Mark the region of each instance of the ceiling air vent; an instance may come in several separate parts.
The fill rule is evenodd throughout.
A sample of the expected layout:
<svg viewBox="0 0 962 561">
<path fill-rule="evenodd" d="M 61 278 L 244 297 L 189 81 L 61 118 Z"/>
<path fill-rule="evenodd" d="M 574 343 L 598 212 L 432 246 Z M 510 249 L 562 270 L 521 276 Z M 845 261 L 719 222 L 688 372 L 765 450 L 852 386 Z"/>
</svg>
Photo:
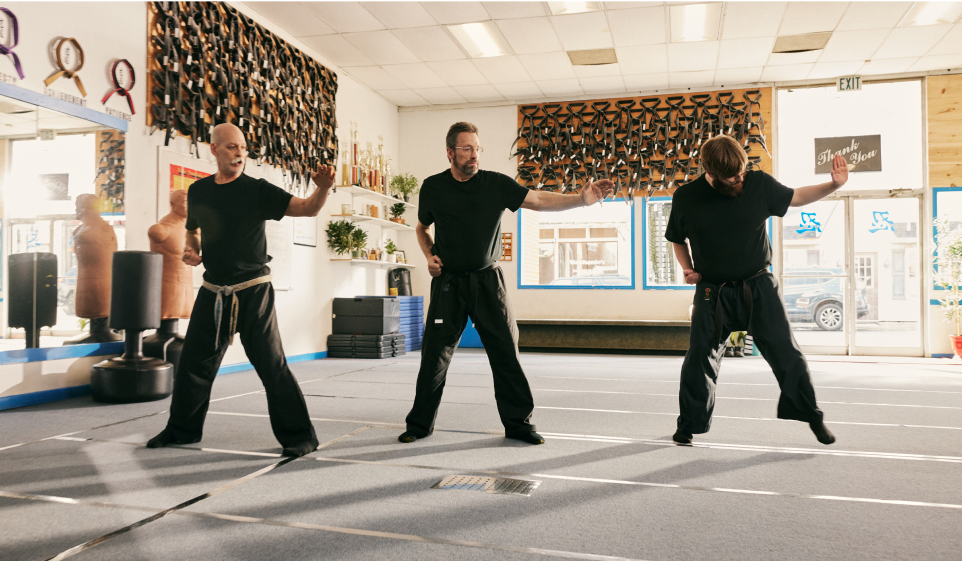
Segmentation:
<svg viewBox="0 0 962 561">
<path fill-rule="evenodd" d="M 816 33 L 777 37 L 772 53 L 802 53 L 824 49 L 832 34 L 831 32 L 824 32 L 822 33 Z"/>
<path fill-rule="evenodd" d="M 595 49 L 591 50 L 566 51 L 572 65 L 579 66 L 601 65 L 618 63 L 614 49 Z"/>
</svg>

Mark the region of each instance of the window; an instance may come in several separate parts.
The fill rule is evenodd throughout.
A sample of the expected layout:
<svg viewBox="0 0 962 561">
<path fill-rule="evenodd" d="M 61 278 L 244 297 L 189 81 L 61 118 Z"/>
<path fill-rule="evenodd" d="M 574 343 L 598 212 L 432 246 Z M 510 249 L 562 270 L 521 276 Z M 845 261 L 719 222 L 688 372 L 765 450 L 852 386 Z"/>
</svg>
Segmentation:
<svg viewBox="0 0 962 561">
<path fill-rule="evenodd" d="M 868 288 L 874 288 L 874 260 L 872 255 L 857 255 L 855 258 L 855 263 L 857 286 Z"/>
<path fill-rule="evenodd" d="M 905 300 L 905 294 L 906 280 L 905 275 L 906 271 L 905 262 L 905 249 L 892 249 L 892 288 L 893 300 Z"/>
<path fill-rule="evenodd" d="M 644 247 L 645 271 L 644 288 L 693 288 L 685 284 L 683 270 L 676 260 L 672 244 L 664 238 L 672 203 L 669 197 L 647 198 L 644 210 L 644 226 L 645 242 Z"/>
<path fill-rule="evenodd" d="M 619 200 L 589 207 L 557 212 L 519 211 L 519 224 L 520 258 L 518 262 L 519 272 L 519 288 L 634 288 L 633 208 Z"/>
</svg>

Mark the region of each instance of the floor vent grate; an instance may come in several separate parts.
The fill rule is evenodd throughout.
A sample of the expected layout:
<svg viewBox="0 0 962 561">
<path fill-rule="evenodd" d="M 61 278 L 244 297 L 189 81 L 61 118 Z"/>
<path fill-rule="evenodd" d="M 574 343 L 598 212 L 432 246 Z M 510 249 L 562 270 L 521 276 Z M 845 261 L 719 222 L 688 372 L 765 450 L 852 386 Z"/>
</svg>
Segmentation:
<svg viewBox="0 0 962 561">
<path fill-rule="evenodd" d="M 445 489 L 479 491 L 494 494 L 502 494 L 530 496 L 533 490 L 537 488 L 541 482 L 537 481 L 477 476 L 451 475 L 445 477 L 431 488 L 435 489 Z"/>
</svg>

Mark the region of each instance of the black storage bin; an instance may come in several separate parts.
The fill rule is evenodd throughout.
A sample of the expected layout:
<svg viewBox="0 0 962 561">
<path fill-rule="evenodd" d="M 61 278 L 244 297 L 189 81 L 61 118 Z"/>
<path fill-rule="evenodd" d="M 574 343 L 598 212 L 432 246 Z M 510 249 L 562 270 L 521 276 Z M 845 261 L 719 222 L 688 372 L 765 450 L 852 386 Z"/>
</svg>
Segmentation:
<svg viewBox="0 0 962 561">
<path fill-rule="evenodd" d="M 335 298 L 333 304 L 333 313 L 335 317 L 344 315 L 349 316 L 378 317 L 400 317 L 400 303 L 398 299 L 390 297 L 385 298 L 371 297 L 357 297 L 355 298 Z"/>
<path fill-rule="evenodd" d="M 361 316 L 338 315 L 333 318 L 333 326 L 332 333 L 339 334 L 378 335 L 385 335 L 397 333 L 400 328 L 400 320 L 399 316 L 387 317 Z"/>
<path fill-rule="evenodd" d="M 57 319 L 58 288 L 57 283 L 57 256 L 52 253 L 37 252 L 13 254 L 8 257 L 8 268 L 10 276 L 8 302 L 8 322 L 10 327 L 17 327 L 26 329 L 26 348 L 37 348 L 39 344 L 39 328 L 55 326 Z"/>
</svg>

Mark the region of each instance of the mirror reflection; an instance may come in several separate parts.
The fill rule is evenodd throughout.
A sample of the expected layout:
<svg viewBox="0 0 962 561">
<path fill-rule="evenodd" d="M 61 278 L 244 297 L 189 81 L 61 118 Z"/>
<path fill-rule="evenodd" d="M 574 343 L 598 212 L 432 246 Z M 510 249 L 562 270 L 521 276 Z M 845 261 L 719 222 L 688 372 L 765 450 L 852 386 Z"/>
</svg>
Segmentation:
<svg viewBox="0 0 962 561">
<path fill-rule="evenodd" d="M 124 133 L 92 122 L 0 95 L 0 207 L 2 211 L 2 296 L 3 305 L 1 351 L 82 343 L 122 340 L 106 327 L 109 299 L 109 264 L 113 251 L 125 249 L 124 181 Z M 26 328 L 33 320 L 40 328 L 37 342 Z M 56 277 L 55 295 L 50 279 Z M 34 317 L 32 302 L 37 304 Z"/>
</svg>

